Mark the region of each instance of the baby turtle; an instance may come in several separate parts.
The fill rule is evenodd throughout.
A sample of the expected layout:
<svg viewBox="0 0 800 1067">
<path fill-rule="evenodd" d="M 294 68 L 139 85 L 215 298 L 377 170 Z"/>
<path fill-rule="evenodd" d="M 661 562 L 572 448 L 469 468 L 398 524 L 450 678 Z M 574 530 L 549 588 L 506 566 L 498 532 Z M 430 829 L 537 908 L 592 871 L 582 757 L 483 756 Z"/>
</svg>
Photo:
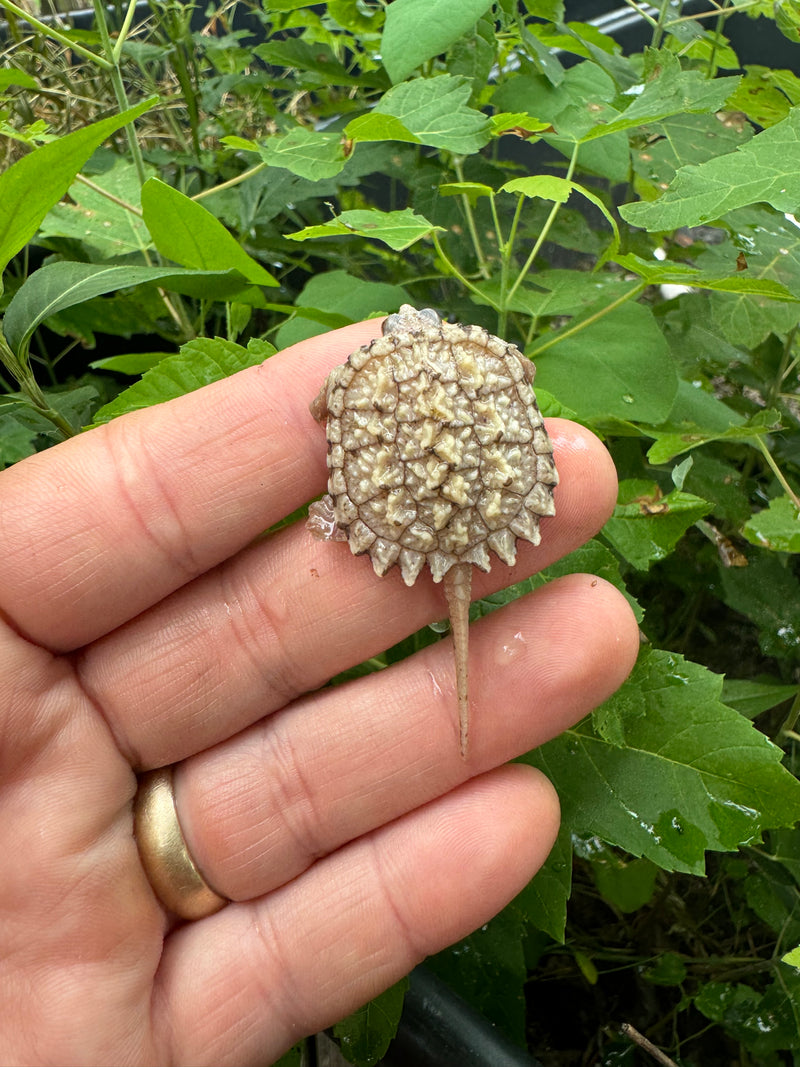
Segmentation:
<svg viewBox="0 0 800 1067">
<path fill-rule="evenodd" d="M 554 515 L 553 488 L 558 482 L 550 441 L 532 389 L 534 366 L 517 348 L 488 333 L 482 326 L 444 323 L 436 311 L 405 306 L 384 321 L 383 336 L 358 349 L 330 373 L 310 410 L 316 419 L 327 424 L 329 493 L 309 508 L 308 530 L 319 539 L 348 541 L 352 554 L 368 553 L 379 577 L 397 563 L 405 583 L 411 587 L 427 562 L 435 583 L 443 580 L 454 642 L 461 752 L 466 758 L 469 726 L 468 679 L 468 627 L 473 565 L 486 573 L 491 569 L 490 548 L 507 566 L 515 563 L 517 537 L 538 545 L 540 516 Z"/>
</svg>

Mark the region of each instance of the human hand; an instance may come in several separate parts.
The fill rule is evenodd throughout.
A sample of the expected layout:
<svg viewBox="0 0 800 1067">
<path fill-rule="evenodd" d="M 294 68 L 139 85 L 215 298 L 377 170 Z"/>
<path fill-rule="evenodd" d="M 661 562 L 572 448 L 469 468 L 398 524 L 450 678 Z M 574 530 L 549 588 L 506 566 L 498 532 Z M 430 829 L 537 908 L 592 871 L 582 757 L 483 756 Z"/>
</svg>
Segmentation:
<svg viewBox="0 0 800 1067">
<path fill-rule="evenodd" d="M 370 321 L 303 342 L 265 363 L 165 405 L 128 415 L 0 473 L 0 522 L 5 559 L 0 602 L 0 850 L 4 857 L 0 931 L 0 1061 L 4 1064 L 265 1064 L 302 1036 L 332 1024 L 408 972 L 417 962 L 487 921 L 526 884 L 547 856 L 557 831 L 558 805 L 550 783 L 528 766 L 503 764 L 572 725 L 622 683 L 635 658 L 639 635 L 627 603 L 610 585 L 587 576 L 565 576 L 486 618 L 471 629 L 472 748 L 466 764 L 457 753 L 452 649 L 443 641 L 386 670 L 328 690 L 314 691 L 327 680 L 446 614 L 441 589 L 423 577 L 408 590 L 396 571 L 378 580 L 367 561 L 311 538 L 300 522 L 260 541 L 259 534 L 324 489 L 325 438 L 307 410 L 328 370 L 379 332 Z M 510 585 L 575 548 L 596 532 L 614 506 L 615 476 L 606 451 L 587 430 L 562 420 L 548 422 L 560 475 L 556 518 L 544 521 L 541 547 L 520 543 L 517 564 L 475 576 L 474 597 Z M 234 902 L 201 921 L 176 926 L 148 885 L 131 828 L 137 772 L 175 763 L 176 807 L 191 854 L 211 885 Z"/>
</svg>

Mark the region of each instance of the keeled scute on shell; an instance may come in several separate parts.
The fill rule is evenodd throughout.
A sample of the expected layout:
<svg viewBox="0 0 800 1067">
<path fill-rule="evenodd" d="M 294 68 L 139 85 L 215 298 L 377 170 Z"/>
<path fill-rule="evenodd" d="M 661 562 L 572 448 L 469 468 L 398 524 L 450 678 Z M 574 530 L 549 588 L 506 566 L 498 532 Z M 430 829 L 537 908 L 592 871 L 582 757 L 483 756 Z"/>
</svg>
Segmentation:
<svg viewBox="0 0 800 1067">
<path fill-rule="evenodd" d="M 329 496 L 310 509 L 309 524 L 316 536 L 346 538 L 354 554 L 368 553 L 379 576 L 397 564 L 407 585 L 413 584 L 426 562 L 437 582 L 457 563 L 467 563 L 487 572 L 491 568 L 490 549 L 509 566 L 515 562 L 517 537 L 539 544 L 539 517 L 554 514 L 553 488 L 558 482 L 551 446 L 532 388 L 534 365 L 517 349 L 479 327 L 442 322 L 430 308 L 418 312 L 406 304 L 386 321 L 384 335 L 352 353 L 346 362 L 331 373 L 312 410 L 317 418 L 327 418 Z"/>
</svg>

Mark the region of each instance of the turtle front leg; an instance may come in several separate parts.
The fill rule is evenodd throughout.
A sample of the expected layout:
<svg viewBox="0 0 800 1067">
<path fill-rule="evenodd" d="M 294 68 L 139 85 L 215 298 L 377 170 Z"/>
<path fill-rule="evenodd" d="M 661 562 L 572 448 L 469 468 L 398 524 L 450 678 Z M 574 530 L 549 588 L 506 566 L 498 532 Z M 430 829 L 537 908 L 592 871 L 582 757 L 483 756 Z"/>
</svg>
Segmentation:
<svg viewBox="0 0 800 1067">
<path fill-rule="evenodd" d="M 468 754 L 469 732 L 468 659 L 468 647 L 469 613 L 471 597 L 472 564 L 459 563 L 453 566 L 444 576 L 444 589 L 449 611 L 451 631 L 453 639 L 455 664 L 457 697 L 459 714 L 459 736 L 461 757 L 466 759 Z"/>
</svg>

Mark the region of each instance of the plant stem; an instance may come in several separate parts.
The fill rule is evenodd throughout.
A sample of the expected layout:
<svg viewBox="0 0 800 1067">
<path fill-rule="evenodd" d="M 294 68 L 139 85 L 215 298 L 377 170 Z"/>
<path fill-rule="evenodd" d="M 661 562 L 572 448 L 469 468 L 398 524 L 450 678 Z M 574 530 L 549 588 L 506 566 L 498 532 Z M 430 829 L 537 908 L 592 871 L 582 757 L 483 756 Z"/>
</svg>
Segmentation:
<svg viewBox="0 0 800 1067">
<path fill-rule="evenodd" d="M 117 39 L 112 51 L 112 61 L 116 67 L 119 65 L 120 57 L 131 26 L 137 4 L 137 0 L 129 0 L 129 5 L 121 28 Z"/>
<path fill-rule="evenodd" d="M 31 407 L 54 424 L 65 437 L 75 436 L 75 430 L 63 416 L 50 405 L 32 374 L 28 365 L 22 363 L 11 349 L 0 332 L 0 356 L 10 373 L 15 378 Z"/>
<path fill-rule="evenodd" d="M 756 440 L 757 445 L 782 487 L 798 510 L 800 510 L 800 497 L 795 493 L 775 461 L 762 437 L 758 436 Z"/>
<path fill-rule="evenodd" d="M 112 44 L 107 25 L 105 9 L 101 0 L 93 0 L 93 4 L 97 26 L 100 34 L 102 46 L 107 58 L 107 63 L 113 89 L 120 112 L 124 112 L 130 106 L 119 66 L 119 57 L 115 58 L 115 50 Z M 146 176 L 143 159 L 133 123 L 127 123 L 124 128 L 129 147 L 141 186 L 146 180 Z"/>
<path fill-rule="evenodd" d="M 651 43 L 651 47 L 655 49 L 660 47 L 664 31 L 664 26 L 668 9 L 670 5 L 670 0 L 662 0 L 661 6 L 656 24 L 653 33 Z"/>
<path fill-rule="evenodd" d="M 725 9 L 729 0 L 723 0 L 716 22 L 713 32 L 713 39 L 706 74 L 706 79 L 713 79 L 715 72 L 715 59 L 726 17 Z"/>
<path fill-rule="evenodd" d="M 556 332 L 546 341 L 527 354 L 532 358 L 540 355 L 549 348 L 563 340 L 581 331 L 631 299 L 637 297 L 647 288 L 647 283 L 641 282 L 611 303 L 592 315 L 570 327 Z"/>
<path fill-rule="evenodd" d="M 467 222 L 468 228 L 479 265 L 479 271 L 482 277 L 488 280 L 491 275 L 477 230 L 471 204 L 467 194 L 462 194 L 461 199 Z M 453 164 L 455 172 L 460 183 L 464 181 L 463 165 L 461 159 L 454 159 Z"/>
<path fill-rule="evenodd" d="M 44 35 L 57 41 L 74 52 L 89 60 L 105 70 L 110 71 L 113 66 L 112 62 L 99 55 L 62 33 L 54 27 L 44 23 L 35 17 L 29 12 L 19 7 L 10 0 L 0 0 L 0 6 L 24 20 Z"/>
<path fill-rule="evenodd" d="M 465 287 L 477 295 L 485 302 L 491 306 L 499 314 L 501 309 L 495 301 L 467 278 L 450 259 L 445 252 L 438 237 L 438 234 L 434 231 L 432 234 L 432 239 L 437 253 L 447 268 L 448 272 L 458 279 Z"/>
<path fill-rule="evenodd" d="M 778 732 L 775 739 L 775 743 L 780 747 L 786 739 L 796 739 L 795 727 L 800 716 L 800 693 L 795 698 L 784 722 Z"/>
<path fill-rule="evenodd" d="M 516 280 L 508 292 L 504 305 L 511 300 L 522 282 L 530 270 L 541 247 L 548 235 L 562 204 L 556 200 L 543 227 L 525 263 Z M 566 174 L 566 180 L 570 181 L 575 170 L 580 145 L 575 143 Z"/>
<path fill-rule="evenodd" d="M 267 164 L 263 162 L 256 165 L 244 172 L 226 181 L 191 196 L 191 200 L 198 201 L 223 190 L 234 187 L 266 168 Z"/>
</svg>

